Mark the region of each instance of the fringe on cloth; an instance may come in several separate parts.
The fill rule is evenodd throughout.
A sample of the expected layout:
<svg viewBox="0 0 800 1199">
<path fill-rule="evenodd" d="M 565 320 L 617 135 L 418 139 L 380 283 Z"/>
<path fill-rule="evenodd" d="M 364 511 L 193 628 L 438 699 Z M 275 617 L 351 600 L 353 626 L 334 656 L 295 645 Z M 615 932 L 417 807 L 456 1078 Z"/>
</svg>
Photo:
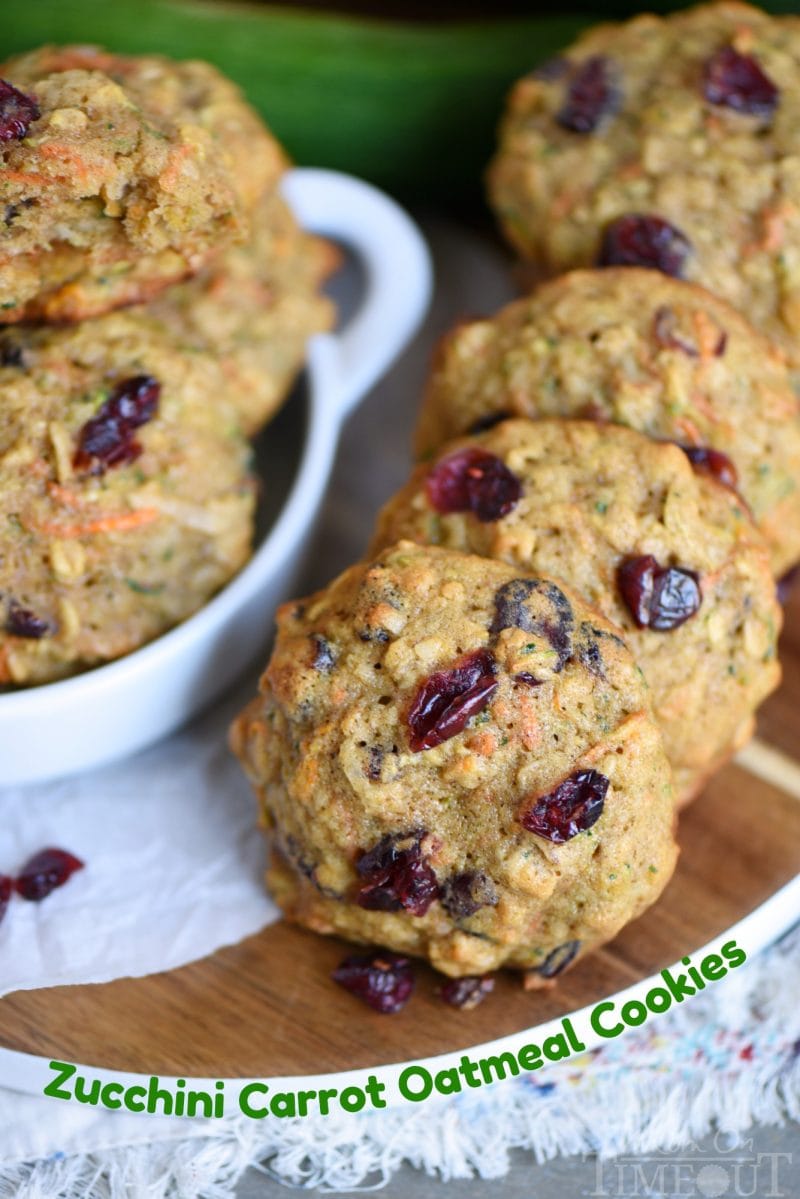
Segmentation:
<svg viewBox="0 0 800 1199">
<path fill-rule="evenodd" d="M 644 1153 L 683 1146 L 715 1129 L 735 1135 L 757 1124 L 776 1124 L 800 1118 L 800 928 L 701 998 L 589 1055 L 446 1101 L 368 1113 L 259 1123 L 231 1118 L 207 1137 L 107 1149 L 25 1163 L 0 1165 L 0 1197 L 13 1199 L 232 1199 L 237 1179 L 251 1166 L 291 1186 L 329 1190 L 379 1190 L 404 1162 L 446 1181 L 471 1177 L 496 1180 L 508 1171 L 510 1149 L 525 1149 L 539 1162 L 558 1155 Z"/>
</svg>

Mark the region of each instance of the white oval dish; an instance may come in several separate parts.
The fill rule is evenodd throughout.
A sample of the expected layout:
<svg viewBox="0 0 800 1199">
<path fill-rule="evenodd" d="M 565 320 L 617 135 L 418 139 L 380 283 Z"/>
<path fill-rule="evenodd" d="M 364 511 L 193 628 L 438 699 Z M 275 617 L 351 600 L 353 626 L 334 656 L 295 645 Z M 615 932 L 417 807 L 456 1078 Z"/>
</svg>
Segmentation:
<svg viewBox="0 0 800 1199">
<path fill-rule="evenodd" d="M 0 695 L 0 784 L 12 785 L 43 781 L 98 766 L 131 753 L 176 730 L 221 693 L 264 649 L 275 605 L 286 595 L 325 492 L 343 419 L 409 341 L 422 319 L 430 298 L 432 272 L 426 244 L 410 218 L 383 193 L 357 179 L 331 171 L 298 168 L 285 176 L 284 195 L 304 228 L 343 243 L 357 258 L 365 276 L 364 298 L 342 332 L 314 337 L 309 343 L 306 366 L 307 418 L 296 468 L 283 505 L 248 565 L 217 596 L 181 625 L 124 658 L 63 681 Z"/>
</svg>

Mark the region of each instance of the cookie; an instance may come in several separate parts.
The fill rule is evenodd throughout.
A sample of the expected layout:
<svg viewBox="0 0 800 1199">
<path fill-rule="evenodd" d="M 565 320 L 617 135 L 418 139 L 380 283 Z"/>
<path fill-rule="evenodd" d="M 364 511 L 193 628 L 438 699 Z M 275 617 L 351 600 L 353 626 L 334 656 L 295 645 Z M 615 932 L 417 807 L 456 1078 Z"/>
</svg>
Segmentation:
<svg viewBox="0 0 800 1199">
<path fill-rule="evenodd" d="M 620 426 L 567 420 L 509 420 L 478 436 L 449 444 L 431 464 L 422 465 L 380 514 L 373 551 L 402 537 L 503 560 L 517 570 L 544 574 L 566 583 L 619 628 L 649 684 L 674 776 L 679 804 L 689 801 L 709 776 L 752 734 L 755 707 L 777 686 L 780 678 L 776 641 L 782 623 L 765 544 L 734 491 L 694 471 L 684 451 Z M 534 660 L 542 651 L 541 636 L 531 643 Z"/>
<path fill-rule="evenodd" d="M 332 244 L 301 231 L 289 209 L 276 191 L 267 195 L 255 209 L 253 234 L 245 245 L 231 249 L 197 277 L 166 292 L 149 305 L 147 312 L 161 323 L 176 345 L 192 351 L 208 352 L 216 358 L 225 377 L 225 398 L 237 408 L 244 430 L 252 436 L 273 416 L 287 394 L 304 360 L 306 343 L 310 335 L 330 329 L 335 321 L 335 305 L 319 291 L 323 281 L 338 264 L 338 253 Z"/>
<path fill-rule="evenodd" d="M 223 400 L 225 377 L 211 354 L 182 354 L 153 321 L 121 311 L 83 325 L 54 329 L 17 326 L 0 335 L 0 502 L 4 516 L 0 533 L 0 684 L 18 686 L 48 682 L 127 654 L 189 616 L 223 586 L 248 558 L 252 539 L 256 488 L 249 471 L 250 447 L 241 431 L 235 409 Z"/>
<path fill-rule="evenodd" d="M 800 426 L 797 401 L 782 356 L 731 307 L 699 287 L 649 271 L 631 268 L 573 272 L 542 285 L 531 295 L 508 305 L 492 318 L 459 326 L 441 345 L 419 420 L 415 448 L 424 457 L 448 439 L 506 416 L 547 417 L 587 417 L 624 424 L 654 437 L 683 445 L 698 468 L 736 485 L 769 543 L 774 573 L 779 577 L 800 559 Z"/>
<path fill-rule="evenodd" d="M 489 181 L 491 201 L 507 236 L 522 254 L 552 273 L 594 265 L 639 265 L 701 284 L 743 312 L 756 326 L 782 342 L 799 366 L 800 356 L 800 172 L 797 131 L 800 126 L 800 19 L 771 16 L 744 4 L 723 1 L 665 15 L 642 15 L 623 23 L 594 26 L 560 56 L 522 78 L 511 92 Z"/>
<path fill-rule="evenodd" d="M 269 885 L 287 917 L 310 928 L 424 957 L 450 976 L 474 975 L 506 964 L 544 981 L 617 932 L 659 896 L 675 865 L 674 804 L 670 774 L 645 684 L 620 636 L 608 622 L 562 585 L 511 566 L 452 551 L 403 543 L 349 569 L 319 594 L 279 609 L 276 645 L 257 696 L 232 727 L 232 744 L 257 792 L 274 849 Z"/>
<path fill-rule="evenodd" d="M 5 323 L 23 320 L 76 321 L 154 296 L 166 286 L 194 274 L 224 248 L 249 236 L 252 210 L 267 190 L 274 187 L 287 162 L 282 151 L 236 87 L 211 66 L 200 62 L 173 62 L 160 56 L 122 57 L 94 47 L 44 48 L 0 64 L 0 315 Z"/>
</svg>

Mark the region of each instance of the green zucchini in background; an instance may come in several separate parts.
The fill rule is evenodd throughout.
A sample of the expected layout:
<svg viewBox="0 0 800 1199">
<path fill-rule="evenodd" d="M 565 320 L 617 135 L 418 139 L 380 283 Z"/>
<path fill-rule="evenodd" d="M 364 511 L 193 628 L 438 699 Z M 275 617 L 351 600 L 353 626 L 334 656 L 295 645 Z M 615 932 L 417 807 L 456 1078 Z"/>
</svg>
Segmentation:
<svg viewBox="0 0 800 1199">
<path fill-rule="evenodd" d="M 120 52 L 161 52 L 179 58 L 199 57 L 213 62 L 240 84 L 295 160 L 303 164 L 336 168 L 365 177 L 405 199 L 446 204 L 450 210 L 480 202 L 482 173 L 493 148 L 496 125 L 507 89 L 516 78 L 569 43 L 587 22 L 579 17 L 545 17 L 481 22 L 436 24 L 388 22 L 309 11 L 180 0 L 19 0 L 4 6 L 2 47 L 7 55 L 47 42 L 94 42 Z"/>
</svg>

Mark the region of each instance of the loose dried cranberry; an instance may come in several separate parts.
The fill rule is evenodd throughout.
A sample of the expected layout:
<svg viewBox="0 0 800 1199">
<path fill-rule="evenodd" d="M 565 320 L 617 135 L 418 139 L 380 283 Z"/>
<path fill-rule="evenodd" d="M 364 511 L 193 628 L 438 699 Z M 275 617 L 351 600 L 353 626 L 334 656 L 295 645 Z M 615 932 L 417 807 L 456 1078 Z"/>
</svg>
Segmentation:
<svg viewBox="0 0 800 1199">
<path fill-rule="evenodd" d="M 551 951 L 540 966 L 536 969 L 536 973 L 547 979 L 555 977 L 561 973 L 569 966 L 576 956 L 581 946 L 580 940 L 573 940 L 567 942 Z"/>
<path fill-rule="evenodd" d="M 605 229 L 597 262 L 599 267 L 616 266 L 630 266 L 656 269 L 669 276 L 681 277 L 692 247 L 685 235 L 663 218 L 650 214 L 627 214 L 611 222 Z"/>
<path fill-rule="evenodd" d="M 499 588 L 495 597 L 495 613 L 490 631 L 495 637 L 506 628 L 518 628 L 528 633 L 544 637 L 557 655 L 554 672 L 559 673 L 572 655 L 572 636 L 574 625 L 574 617 L 571 605 L 563 591 L 551 582 L 539 579 L 513 579 Z"/>
<path fill-rule="evenodd" d="M 51 627 L 48 621 L 40 617 L 30 609 L 17 605 L 13 600 L 10 605 L 6 621 L 6 630 L 10 635 L 27 639 L 38 640 L 44 637 L 51 632 Z"/>
<path fill-rule="evenodd" d="M 161 384 L 151 376 L 139 375 L 125 380 L 116 386 L 95 417 L 86 423 L 80 432 L 73 463 L 77 470 L 101 474 L 107 469 L 134 461 L 142 453 L 142 448 L 133 436 L 135 430 L 150 421 L 157 413 Z"/>
<path fill-rule="evenodd" d="M 413 830 L 403 833 L 385 835 L 373 848 L 362 855 L 355 867 L 364 884 L 357 893 L 356 902 L 366 910 L 395 911 L 405 910 L 416 916 L 423 916 L 440 892 L 435 873 L 422 856 L 421 845 L 425 830 Z"/>
<path fill-rule="evenodd" d="M 649 625 L 654 586 L 655 573 L 659 568 L 657 560 L 651 555 L 627 558 L 619 567 L 617 576 L 620 592 L 637 626 L 643 629 Z"/>
<path fill-rule="evenodd" d="M 519 817 L 524 828 L 555 843 L 563 843 L 594 825 L 602 813 L 609 782 L 605 776 L 594 770 L 576 772 L 564 781 L 552 792 L 537 799 L 534 805 Z"/>
<path fill-rule="evenodd" d="M 9 877 L 4 875 L 0 875 L 0 922 L 3 921 L 13 889 L 13 880 Z"/>
<path fill-rule="evenodd" d="M 701 606 L 702 598 L 697 573 L 676 567 L 662 568 L 651 554 L 627 559 L 618 568 L 618 583 L 621 594 L 637 626 L 657 631 L 669 631 L 678 627 L 695 614 Z"/>
<path fill-rule="evenodd" d="M 15 884 L 16 891 L 22 898 L 33 901 L 40 901 L 49 895 L 52 891 L 66 883 L 73 873 L 84 868 L 84 863 L 72 854 L 57 848 L 46 848 L 33 856 L 23 867 L 16 879 Z"/>
<path fill-rule="evenodd" d="M 620 98 L 609 61 L 601 56 L 593 56 L 584 61 L 577 70 L 570 83 L 565 102 L 555 119 L 562 127 L 577 133 L 592 133 L 605 118 L 613 114 L 618 107 Z"/>
<path fill-rule="evenodd" d="M 478 1006 L 494 989 L 494 978 L 488 975 L 481 977 L 466 977 L 450 979 L 440 989 L 439 994 L 444 1001 L 450 1005 L 465 1010 L 471 1010 Z"/>
<path fill-rule="evenodd" d="M 41 114 L 39 106 L 35 98 L 24 94 L 7 81 L 0 79 L 0 142 L 22 140 L 28 133 L 30 124 L 40 118 Z"/>
<path fill-rule="evenodd" d="M 470 718 L 484 709 L 499 684 L 495 676 L 495 662 L 493 654 L 489 650 L 481 649 L 468 654 L 449 671 L 436 672 L 420 685 L 410 707 L 407 718 L 410 733 L 409 744 L 414 753 L 435 747 L 462 731 Z"/>
<path fill-rule="evenodd" d="M 322 673 L 329 673 L 333 670 L 336 660 L 336 656 L 331 645 L 325 637 L 316 633 L 311 635 L 311 640 L 314 647 L 314 655 L 312 661 L 312 668 Z"/>
<path fill-rule="evenodd" d="M 475 420 L 470 426 L 468 430 L 469 434 L 476 434 L 490 430 L 509 418 L 511 414 L 504 411 L 488 414 Z"/>
<path fill-rule="evenodd" d="M 765 73 L 755 58 L 742 54 L 731 45 L 720 49 L 707 61 L 704 71 L 703 90 L 705 98 L 712 104 L 725 106 L 744 114 L 767 117 L 773 114 L 779 99 L 779 89 Z"/>
<path fill-rule="evenodd" d="M 432 506 L 441 513 L 472 512 L 482 523 L 498 520 L 514 508 L 522 492 L 521 482 L 499 458 L 478 448 L 471 447 L 457 451 L 440 461 L 429 474 L 426 484 L 427 497 Z"/>
<path fill-rule="evenodd" d="M 496 889 L 491 879 L 481 872 L 464 872 L 449 877 L 442 885 L 441 894 L 441 903 L 448 915 L 455 921 L 467 919 L 483 907 L 496 905 L 498 901 Z"/>
<path fill-rule="evenodd" d="M 347 958 L 331 974 L 333 980 L 345 989 L 361 999 L 376 1011 L 386 1014 L 394 1014 L 404 1007 L 413 992 L 415 980 L 408 958 L 386 953 L 377 953 L 372 955 L 354 955 Z"/>
<path fill-rule="evenodd" d="M 729 488 L 736 489 L 738 482 L 738 473 L 736 467 L 729 457 L 724 453 L 705 446 L 690 446 L 678 443 L 684 451 L 695 469 L 701 473 L 710 476 Z"/>
</svg>

